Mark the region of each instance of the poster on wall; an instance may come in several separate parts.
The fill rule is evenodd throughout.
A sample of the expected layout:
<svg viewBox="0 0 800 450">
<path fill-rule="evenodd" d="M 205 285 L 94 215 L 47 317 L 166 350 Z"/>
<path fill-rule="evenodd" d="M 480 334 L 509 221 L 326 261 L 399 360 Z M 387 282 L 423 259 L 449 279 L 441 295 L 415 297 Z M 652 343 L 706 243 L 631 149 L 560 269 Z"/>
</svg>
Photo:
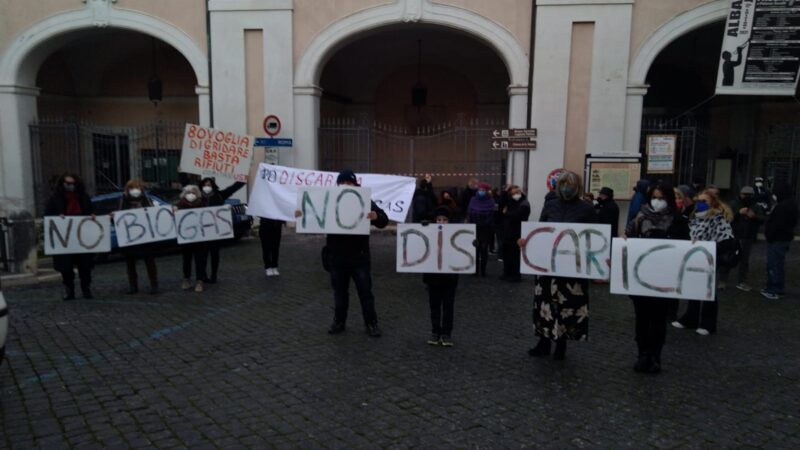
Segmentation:
<svg viewBox="0 0 800 450">
<path fill-rule="evenodd" d="M 675 161 L 675 152 L 677 140 L 677 135 L 672 134 L 668 135 L 648 135 L 646 139 L 647 167 L 646 173 L 651 173 L 670 174 L 674 173 Z"/>
<path fill-rule="evenodd" d="M 236 181 L 246 181 L 250 168 L 255 142 L 253 136 L 241 135 L 228 131 L 204 127 L 186 123 L 179 170 L 185 173 L 195 174 L 205 177 L 214 177 Z"/>
<path fill-rule="evenodd" d="M 794 96 L 800 69 L 800 4 L 795 0 L 729 0 L 730 5 L 719 63 L 716 94 Z"/>
<path fill-rule="evenodd" d="M 589 172 L 589 186 L 588 190 L 597 197 L 601 188 L 606 187 L 611 188 L 614 192 L 614 198 L 618 200 L 631 200 L 633 193 L 633 189 L 640 177 L 641 169 L 641 163 L 609 162 L 593 162 L 590 163 Z"/>
</svg>

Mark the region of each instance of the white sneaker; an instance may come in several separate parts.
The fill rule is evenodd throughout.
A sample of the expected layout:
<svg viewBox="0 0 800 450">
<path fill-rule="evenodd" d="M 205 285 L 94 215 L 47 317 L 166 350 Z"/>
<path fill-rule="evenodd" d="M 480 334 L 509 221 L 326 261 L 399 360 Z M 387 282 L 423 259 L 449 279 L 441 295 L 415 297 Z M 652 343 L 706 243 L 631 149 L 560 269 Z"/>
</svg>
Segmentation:
<svg viewBox="0 0 800 450">
<path fill-rule="evenodd" d="M 272 276 L 272 270 L 271 268 L 267 268 L 266 270 L 265 268 L 265 276 L 268 277 Z"/>
<path fill-rule="evenodd" d="M 695 331 L 698 335 L 707 336 L 711 333 L 707 330 L 703 328 L 697 328 Z"/>
<path fill-rule="evenodd" d="M 277 267 L 273 268 L 272 267 L 272 272 L 273 276 L 278 276 L 280 275 L 279 271 Z"/>
<path fill-rule="evenodd" d="M 736 288 L 742 291 L 747 292 L 749 292 L 753 289 L 748 284 L 744 283 L 740 283 L 736 285 Z"/>
<path fill-rule="evenodd" d="M 676 328 L 680 329 L 684 329 L 685 327 L 678 321 L 675 321 L 671 322 L 671 325 Z"/>
</svg>

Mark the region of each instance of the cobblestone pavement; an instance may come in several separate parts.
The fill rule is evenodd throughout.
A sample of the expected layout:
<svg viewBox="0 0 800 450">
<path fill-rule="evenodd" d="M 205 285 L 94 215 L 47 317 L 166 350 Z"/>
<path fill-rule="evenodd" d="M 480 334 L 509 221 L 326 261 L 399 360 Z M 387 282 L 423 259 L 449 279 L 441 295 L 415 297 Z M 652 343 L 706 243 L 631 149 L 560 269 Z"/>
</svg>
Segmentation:
<svg viewBox="0 0 800 450">
<path fill-rule="evenodd" d="M 632 372 L 634 353 L 632 307 L 628 298 L 608 295 L 606 286 L 592 285 L 590 342 L 569 344 L 566 361 L 533 360 L 525 353 L 534 341 L 530 323 L 532 280 L 510 285 L 497 280 L 501 264 L 492 262 L 488 278 L 463 277 L 458 288 L 453 349 L 426 346 L 429 329 L 427 298 L 420 276 L 394 274 L 394 237 L 387 233 L 373 236 L 373 277 L 383 338 L 371 339 L 364 334 L 357 300 L 353 300 L 347 333 L 331 337 L 325 331 L 332 317 L 332 293 L 319 261 L 320 237 L 300 237 L 285 233 L 280 278 L 265 278 L 260 265 L 260 245 L 251 239 L 222 250 L 221 282 L 201 294 L 179 291 L 180 256 L 172 255 L 158 258 L 163 294 L 126 296 L 124 263 L 117 261 L 96 267 L 96 300 L 59 301 L 60 285 L 50 284 L 6 291 L 11 310 L 7 361 L 0 368 L 0 448 L 47 448 L 206 448 L 223 447 L 350 448 L 653 447 L 737 447 L 800 448 L 800 246 L 790 252 L 790 296 L 773 302 L 729 288 L 722 295 L 719 334 L 703 338 L 690 331 L 669 329 L 663 372 L 655 377 Z M 755 249 L 753 285 L 763 284 L 763 243 Z"/>
</svg>

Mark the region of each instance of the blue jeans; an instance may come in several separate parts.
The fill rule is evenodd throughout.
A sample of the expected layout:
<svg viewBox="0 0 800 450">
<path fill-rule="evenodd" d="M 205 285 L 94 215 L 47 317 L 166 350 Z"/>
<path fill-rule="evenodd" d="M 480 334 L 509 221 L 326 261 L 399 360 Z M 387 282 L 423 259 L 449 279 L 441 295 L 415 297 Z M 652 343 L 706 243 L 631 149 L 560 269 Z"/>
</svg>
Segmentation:
<svg viewBox="0 0 800 450">
<path fill-rule="evenodd" d="M 790 241 L 784 242 L 774 242 L 768 243 L 767 252 L 767 291 L 774 294 L 780 295 L 784 295 L 784 289 L 785 273 L 784 266 L 786 255 L 789 249 Z"/>
<path fill-rule="evenodd" d="M 348 313 L 349 301 L 349 292 L 350 279 L 352 278 L 355 284 L 359 297 L 361 305 L 362 313 L 365 325 L 377 324 L 377 315 L 375 309 L 374 296 L 372 292 L 371 272 L 369 262 L 361 264 L 342 266 L 335 266 L 331 268 L 331 282 L 334 290 L 335 310 L 335 314 L 334 321 L 340 323 L 346 323 Z"/>
</svg>

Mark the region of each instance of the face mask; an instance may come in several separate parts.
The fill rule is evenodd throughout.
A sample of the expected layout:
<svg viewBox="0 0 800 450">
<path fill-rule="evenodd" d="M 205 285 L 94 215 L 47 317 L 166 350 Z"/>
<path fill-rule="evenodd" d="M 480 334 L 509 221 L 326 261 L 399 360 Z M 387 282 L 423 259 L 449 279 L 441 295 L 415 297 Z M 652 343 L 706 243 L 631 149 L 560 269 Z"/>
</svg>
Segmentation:
<svg viewBox="0 0 800 450">
<path fill-rule="evenodd" d="M 708 203 L 705 203 L 707 202 L 701 200 L 696 203 L 696 212 L 704 212 L 708 211 L 709 207 Z"/>
<path fill-rule="evenodd" d="M 573 187 L 569 186 L 562 186 L 559 190 L 559 191 L 563 199 L 569 200 L 573 199 L 577 193 L 577 189 Z"/>
<path fill-rule="evenodd" d="M 142 193 L 140 189 L 136 188 L 134 188 L 129 190 L 129 195 L 134 198 L 136 198 L 140 197 Z"/>
<path fill-rule="evenodd" d="M 654 211 L 658 212 L 662 211 L 666 209 L 668 205 L 666 200 L 663 199 L 653 198 L 650 203 L 651 207 Z"/>
<path fill-rule="evenodd" d="M 207 195 L 211 194 L 213 192 L 213 188 L 210 186 L 203 186 L 202 189 L 203 193 L 204 193 Z"/>
<path fill-rule="evenodd" d="M 193 193 L 187 193 L 185 197 L 188 202 L 192 203 L 197 200 L 197 195 Z"/>
<path fill-rule="evenodd" d="M 773 201 L 776 201 L 777 203 L 778 199 L 777 196 L 773 194 L 772 197 Z"/>
<path fill-rule="evenodd" d="M 741 198 L 741 202 L 742 206 L 748 207 L 752 205 L 753 201 L 752 197 L 748 196 L 746 196 Z"/>
<path fill-rule="evenodd" d="M 516 201 L 519 201 L 522 197 L 522 195 L 520 194 L 514 194 L 513 196 L 512 194 L 512 199 Z"/>
<path fill-rule="evenodd" d="M 477 192 L 477 196 L 481 198 L 487 197 L 486 196 L 486 191 L 480 190 Z"/>
<path fill-rule="evenodd" d="M 684 205 L 684 201 L 681 199 L 677 199 L 676 202 L 676 207 L 679 209 L 683 209 Z"/>
<path fill-rule="evenodd" d="M 75 190 L 75 184 L 73 183 L 64 183 L 64 187 L 65 191 L 70 192 L 74 192 Z"/>
<path fill-rule="evenodd" d="M 759 182 L 757 182 L 756 181 L 755 186 L 759 188 L 763 187 L 763 183 Z"/>
<path fill-rule="evenodd" d="M 704 218 L 707 216 L 708 212 L 707 210 L 703 211 L 699 211 L 695 213 L 695 216 L 698 218 Z"/>
</svg>

